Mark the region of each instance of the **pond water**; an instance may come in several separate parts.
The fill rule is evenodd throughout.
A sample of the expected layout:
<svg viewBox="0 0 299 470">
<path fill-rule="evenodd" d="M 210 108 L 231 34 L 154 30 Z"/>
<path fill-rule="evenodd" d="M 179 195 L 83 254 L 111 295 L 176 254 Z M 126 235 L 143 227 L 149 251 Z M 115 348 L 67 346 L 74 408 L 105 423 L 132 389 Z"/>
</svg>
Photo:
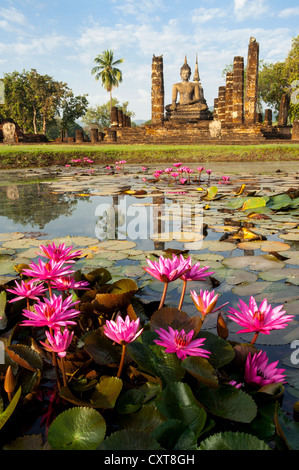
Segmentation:
<svg viewBox="0 0 299 470">
<path fill-rule="evenodd" d="M 284 399 L 284 408 L 291 413 L 294 402 L 299 399 L 298 366 L 294 361 L 294 351 L 291 346 L 294 341 L 299 340 L 299 251 L 299 193 L 298 189 L 299 175 L 292 164 L 287 173 L 282 164 L 277 164 L 260 173 L 266 167 L 260 164 L 259 173 L 252 168 L 237 166 L 214 167 L 210 178 L 203 173 L 199 182 L 198 173 L 183 185 L 167 175 L 155 179 L 151 167 L 144 173 L 139 166 L 127 166 L 124 172 L 110 173 L 104 168 L 97 168 L 92 173 L 78 168 L 56 168 L 52 170 L 8 173 L 3 172 L 0 187 L 0 283 L 16 278 L 13 265 L 35 259 L 38 245 L 48 241 L 65 242 L 82 248 L 86 257 L 79 261 L 79 268 L 88 271 L 101 266 L 108 268 L 114 278 L 133 277 L 140 288 L 140 295 L 143 301 L 159 300 L 163 286 L 146 274 L 142 268 L 146 263 L 146 258 L 164 254 L 167 249 L 182 250 L 190 255 L 193 261 L 200 261 L 202 266 L 208 265 L 214 272 L 213 281 L 190 283 L 190 289 L 215 289 L 221 296 L 221 303 L 230 302 L 230 306 L 236 307 L 240 298 L 246 302 L 252 294 L 259 303 L 266 297 L 272 305 L 284 304 L 286 312 L 296 316 L 287 329 L 258 337 L 257 346 L 267 351 L 271 360 L 278 360 L 287 371 L 289 384 Z M 177 307 L 181 285 L 176 281 L 169 286 L 166 304 Z M 228 321 L 230 339 L 248 341 L 252 338 L 236 334 L 240 327 Z M 191 297 L 186 295 L 183 310 L 191 315 L 195 313 Z M 273 207 L 268 206 L 270 197 L 284 194 L 285 200 Z M 246 210 L 236 203 L 242 198 L 255 198 Z M 214 332 L 216 316 L 211 314 L 204 326 Z M 223 174 L 230 175 L 229 184 L 222 184 Z M 169 223 L 169 210 L 174 208 L 172 218 Z M 216 188 L 213 193 L 206 193 L 210 187 Z M 287 204 L 287 196 L 295 202 Z"/>
</svg>

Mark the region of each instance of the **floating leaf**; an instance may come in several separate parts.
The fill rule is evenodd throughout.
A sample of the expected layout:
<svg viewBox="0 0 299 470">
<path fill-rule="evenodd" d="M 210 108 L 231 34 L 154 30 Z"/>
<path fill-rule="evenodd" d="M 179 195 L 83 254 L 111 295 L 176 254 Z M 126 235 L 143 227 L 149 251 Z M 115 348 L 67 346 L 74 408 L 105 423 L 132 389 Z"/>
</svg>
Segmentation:
<svg viewBox="0 0 299 470">
<path fill-rule="evenodd" d="M 136 451 L 149 450 L 162 450 L 161 446 L 158 443 L 148 432 L 140 431 L 133 429 L 118 431 L 112 434 L 103 441 L 98 448 L 98 450 L 113 450 L 128 451 L 132 450 Z"/>
<path fill-rule="evenodd" d="M 222 264 L 228 267 L 238 269 L 242 269 L 247 267 L 254 271 L 258 271 L 271 269 L 276 268 L 283 268 L 285 265 L 285 263 L 279 260 L 274 256 L 269 254 L 270 255 L 241 256 L 229 258 L 222 261 Z"/>
<path fill-rule="evenodd" d="M 134 429 L 140 431 L 151 432 L 155 430 L 158 426 L 164 422 L 166 418 L 163 415 L 157 408 L 155 405 L 148 404 L 150 405 L 143 405 L 140 410 L 131 414 L 126 414 L 121 417 L 121 423 L 124 424 L 127 429 Z"/>
<path fill-rule="evenodd" d="M 168 328 L 171 327 L 175 330 L 179 330 L 184 329 L 186 333 L 193 329 L 195 335 L 200 331 L 202 324 L 202 320 L 200 316 L 196 316 L 190 317 L 184 312 L 175 308 L 165 307 L 160 309 L 153 313 L 151 317 L 150 328 L 152 332 L 158 329 L 162 328 L 168 331 Z"/>
<path fill-rule="evenodd" d="M 0 415 L 0 429 L 1 429 L 10 417 L 15 409 L 17 405 L 21 395 L 21 387 L 19 387 L 17 391 L 14 395 L 12 399 L 12 400 L 7 407 Z"/>
<path fill-rule="evenodd" d="M 193 394 L 191 389 L 188 384 L 180 382 L 174 382 L 174 383 L 167 385 L 163 391 L 157 405 L 158 409 L 169 419 L 176 419 L 180 420 L 188 426 L 195 434 L 198 437 L 205 426 L 207 415 L 205 411 L 198 403 Z"/>
<path fill-rule="evenodd" d="M 255 417 L 257 413 L 257 406 L 251 397 L 251 396 L 241 390 L 234 388 L 236 387 L 221 386 L 217 389 L 213 389 L 202 386 L 198 394 L 198 400 L 210 413 L 216 416 L 233 421 L 245 423 L 250 423 Z"/>
<path fill-rule="evenodd" d="M 244 211 L 250 209 L 255 209 L 257 208 L 266 206 L 266 204 L 269 199 L 268 197 L 252 197 L 245 200 L 242 206 L 242 210 Z"/>
<path fill-rule="evenodd" d="M 217 374 L 215 370 L 209 361 L 201 357 L 194 356 L 190 356 L 182 361 L 182 367 L 189 373 L 199 381 L 199 383 L 203 383 L 207 385 L 212 388 L 218 388 L 218 379 Z"/>
<path fill-rule="evenodd" d="M 50 426 L 48 433 L 48 442 L 53 450 L 95 450 L 104 439 L 106 431 L 106 425 L 105 421 L 98 411 L 89 408 L 81 407 L 75 407 L 65 411 L 59 415 L 57 417 Z"/>
<path fill-rule="evenodd" d="M 43 363 L 41 358 L 39 354 L 32 349 L 24 345 L 20 344 L 14 344 L 5 348 L 8 355 L 13 361 L 26 369 L 33 371 L 33 372 L 40 368 L 40 371 L 43 367 Z"/>
<path fill-rule="evenodd" d="M 141 389 L 132 389 L 126 391 L 119 396 L 117 401 L 116 404 L 116 409 L 118 413 L 123 414 L 127 414 L 134 413 L 140 409 L 143 404 L 145 396 Z"/>
<path fill-rule="evenodd" d="M 199 446 L 199 450 L 249 450 L 258 450 L 262 451 L 267 450 L 272 450 L 265 442 L 259 439 L 255 436 L 250 434 L 238 432 L 223 432 L 221 433 L 216 433 L 202 441 Z"/>
</svg>

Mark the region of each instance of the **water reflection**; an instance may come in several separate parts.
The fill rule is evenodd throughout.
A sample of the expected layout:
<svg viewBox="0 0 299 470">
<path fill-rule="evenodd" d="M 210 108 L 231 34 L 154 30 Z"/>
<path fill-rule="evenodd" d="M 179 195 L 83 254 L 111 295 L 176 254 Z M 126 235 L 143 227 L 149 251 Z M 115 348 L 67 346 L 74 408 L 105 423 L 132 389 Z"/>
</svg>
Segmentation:
<svg viewBox="0 0 299 470">
<path fill-rule="evenodd" d="M 44 230 L 45 226 L 59 217 L 64 216 L 68 217 L 72 215 L 76 209 L 78 201 L 63 194 L 50 192 L 46 184 L 38 183 L 23 185 L 11 185 L 0 187 L 0 217 L 4 218 L 1 222 L 1 226 L 5 228 L 5 219 L 9 219 L 15 224 L 19 226 L 28 226 L 34 229 Z"/>
</svg>

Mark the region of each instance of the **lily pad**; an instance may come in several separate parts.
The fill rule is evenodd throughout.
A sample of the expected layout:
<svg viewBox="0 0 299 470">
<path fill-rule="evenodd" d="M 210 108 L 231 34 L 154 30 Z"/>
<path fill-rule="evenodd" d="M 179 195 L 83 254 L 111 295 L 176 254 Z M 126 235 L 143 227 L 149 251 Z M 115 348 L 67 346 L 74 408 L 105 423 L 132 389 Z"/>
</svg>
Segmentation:
<svg viewBox="0 0 299 470">
<path fill-rule="evenodd" d="M 279 260 L 273 255 L 257 255 L 255 256 L 245 256 L 233 257 L 223 260 L 222 264 L 228 267 L 238 269 L 243 269 L 247 267 L 254 271 L 258 271 L 284 267 L 285 263 Z"/>
<path fill-rule="evenodd" d="M 261 251 L 268 252 L 275 251 L 273 252 L 286 251 L 290 249 L 290 245 L 287 244 L 282 242 L 276 241 L 266 241 L 262 243 L 261 247 Z"/>
<path fill-rule="evenodd" d="M 51 425 L 48 434 L 48 441 L 52 449 L 57 450 L 95 450 L 104 439 L 106 432 L 106 423 L 100 413 L 92 409 L 81 407 L 74 407 L 76 408 L 69 409 L 57 416 L 57 417 Z"/>
<path fill-rule="evenodd" d="M 260 272 L 259 275 L 260 278 L 266 281 L 279 281 L 285 279 L 287 283 L 288 282 L 297 285 L 299 285 L 299 269 L 295 268 L 285 268 L 281 269 L 271 269 L 264 272 Z"/>
</svg>

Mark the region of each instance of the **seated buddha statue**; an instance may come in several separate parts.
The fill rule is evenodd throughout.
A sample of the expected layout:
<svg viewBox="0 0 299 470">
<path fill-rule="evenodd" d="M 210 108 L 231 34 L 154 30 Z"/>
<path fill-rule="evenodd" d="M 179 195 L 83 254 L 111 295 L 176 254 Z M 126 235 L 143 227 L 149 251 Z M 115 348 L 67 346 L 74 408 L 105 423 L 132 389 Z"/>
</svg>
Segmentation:
<svg viewBox="0 0 299 470">
<path fill-rule="evenodd" d="M 202 86 L 199 83 L 198 66 L 196 59 L 196 66 L 194 78 L 195 82 L 190 82 L 191 70 L 185 57 L 185 61 L 180 70 L 180 74 L 182 81 L 173 85 L 172 90 L 172 103 L 166 106 L 166 119 L 176 119 L 190 121 L 202 119 L 211 119 L 212 115 L 209 110 L 205 99 L 204 98 Z M 177 102 L 178 94 L 179 96 L 179 101 Z"/>
</svg>

